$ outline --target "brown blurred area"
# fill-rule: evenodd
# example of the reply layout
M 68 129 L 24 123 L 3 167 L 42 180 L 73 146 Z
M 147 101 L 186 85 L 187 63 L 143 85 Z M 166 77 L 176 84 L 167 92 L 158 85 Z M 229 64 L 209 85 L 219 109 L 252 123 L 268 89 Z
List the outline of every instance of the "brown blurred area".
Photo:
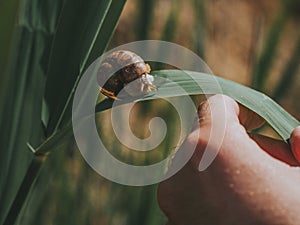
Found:
M 255 67 L 259 60 L 264 61 L 269 58 L 270 62 L 267 67 L 267 77 L 259 89 L 272 96 L 282 80 L 283 73 L 287 68 L 292 55 L 296 48 L 300 48 L 298 41 L 300 34 L 300 1 L 260 0 L 212 0 L 208 1 L 198 0 L 183 1 L 177 0 L 162 0 L 146 1 L 128 0 L 115 33 L 112 46 L 143 39 L 155 39 L 171 41 L 193 50 L 201 56 L 216 75 L 250 86 L 253 78 Z M 300 105 L 298 101 L 300 83 L 299 66 L 293 74 L 283 85 L 286 89 L 278 100 L 289 112 L 299 119 L 300 115 Z M 269 57 L 262 58 L 268 54 L 268 43 L 272 47 L 272 36 L 278 40 Z M 299 53 L 295 60 L 299 64 Z M 269 34 L 275 29 L 275 35 Z

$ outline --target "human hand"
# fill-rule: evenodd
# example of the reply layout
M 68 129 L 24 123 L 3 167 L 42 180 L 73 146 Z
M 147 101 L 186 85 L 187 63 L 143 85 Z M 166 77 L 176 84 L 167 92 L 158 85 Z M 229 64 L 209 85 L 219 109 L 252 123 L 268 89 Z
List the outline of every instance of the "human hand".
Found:
M 192 158 L 179 172 L 172 177 L 160 183 L 158 189 L 158 202 L 169 220 L 168 225 L 207 225 L 211 224 L 215 225 L 254 224 L 300 224 L 300 170 L 299 166 L 300 158 L 300 127 L 296 128 L 292 133 L 289 145 L 281 141 L 258 135 L 249 135 L 246 131 L 260 125 L 261 121 L 258 116 L 240 105 L 230 98 L 222 95 L 215 95 L 200 105 L 198 114 L 200 123 L 196 127 L 195 131 L 190 134 L 179 151 L 185 151 L 185 146 L 197 142 L 197 146 Z M 204 171 L 199 171 L 198 166 L 211 134 L 212 123 L 211 108 L 217 115 L 220 108 L 225 103 L 226 109 L 225 117 L 226 121 L 226 131 L 218 155 L 210 166 Z M 213 144 L 209 150 L 215 151 Z M 200 136 L 196 135 L 200 130 Z

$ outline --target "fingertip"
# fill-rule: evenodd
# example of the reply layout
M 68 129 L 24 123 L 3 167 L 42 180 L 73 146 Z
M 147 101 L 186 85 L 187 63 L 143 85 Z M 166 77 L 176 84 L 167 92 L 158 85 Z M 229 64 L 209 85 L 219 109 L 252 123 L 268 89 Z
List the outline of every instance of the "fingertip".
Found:
M 219 117 L 235 121 L 238 121 L 239 107 L 236 101 L 235 101 L 231 98 L 225 95 L 219 94 L 215 94 L 217 95 L 210 96 L 207 100 L 202 102 L 199 106 L 198 109 L 198 113 L 199 121 L 202 122 L 210 122 L 211 118 L 213 117 L 217 118 Z M 214 115 L 211 114 L 213 113 Z
M 290 142 L 292 151 L 294 155 L 298 162 L 300 162 L 300 126 L 296 127 L 293 131 L 291 135 Z

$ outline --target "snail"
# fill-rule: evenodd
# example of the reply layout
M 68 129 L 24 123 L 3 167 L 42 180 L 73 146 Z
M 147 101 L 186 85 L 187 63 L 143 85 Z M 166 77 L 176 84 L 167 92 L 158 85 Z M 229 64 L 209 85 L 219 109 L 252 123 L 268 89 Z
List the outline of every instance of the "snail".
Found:
M 120 100 L 120 96 L 116 96 L 124 89 L 121 96 L 122 98 L 128 96 L 130 97 L 143 95 L 148 93 L 153 90 L 157 90 L 156 86 L 152 84 L 153 80 L 154 80 L 153 76 L 149 74 L 151 70 L 150 66 L 139 56 L 133 52 L 125 50 L 119 50 L 111 53 L 103 60 L 100 66 L 98 71 L 97 76 L 98 83 L 100 87 L 100 92 L 108 97 L 116 100 Z M 119 67 L 120 69 L 115 72 Z M 132 82 L 132 84 L 128 84 Z

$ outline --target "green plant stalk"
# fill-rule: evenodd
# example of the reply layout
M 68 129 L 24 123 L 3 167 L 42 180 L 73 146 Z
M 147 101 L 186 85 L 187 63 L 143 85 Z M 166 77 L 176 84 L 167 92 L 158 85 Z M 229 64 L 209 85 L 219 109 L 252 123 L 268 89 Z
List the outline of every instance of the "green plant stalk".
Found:
M 10 1 L 3 1 L 1 4 L 0 10 L 0 14 L 2 18 L 0 21 L 1 32 L 0 41 L 0 57 L 1 77 L 2 75 L 0 86 L 0 115 L 2 115 L 2 111 L 5 111 L 5 104 L 4 106 L 5 101 L 4 100 L 6 95 L 4 94 L 6 90 L 5 85 L 6 84 L 8 79 L 9 79 L 8 73 L 7 73 L 9 69 L 8 63 L 11 56 L 11 43 L 13 42 L 14 26 L 16 20 L 16 16 L 18 12 L 19 5 L 19 1 L 17 0 L 14 0 Z M 1 126 L 2 120 L 0 123 L 0 128 Z
M 24 178 L 21 184 L 16 196 L 4 221 L 3 225 L 13 225 L 17 219 L 20 212 L 26 200 L 31 188 L 36 180 L 40 171 L 42 166 L 46 159 L 48 154 L 52 148 L 58 148 L 62 144 L 63 140 L 71 136 L 72 134 L 72 125 L 70 121 L 64 128 L 58 131 L 43 142 L 43 144 L 36 149 L 30 149 L 35 154 L 28 168 Z
M 15 224 L 15 223 L 27 197 L 29 193 L 31 188 L 35 181 L 40 171 L 41 167 L 47 156 L 45 155 L 35 155 L 28 169 L 19 189 L 15 198 L 5 219 L 3 225 L 11 225 Z
M 196 18 L 194 22 L 195 24 L 195 30 L 194 39 L 195 47 L 194 47 L 197 54 L 203 59 L 204 59 L 205 45 L 205 36 L 206 22 L 206 18 L 205 1 L 203 0 L 193 0 L 194 12 L 196 16 L 194 17 Z
M 52 135 L 48 138 L 37 148 L 36 149 L 36 154 L 41 155 L 48 153 L 53 149 L 55 149 L 60 145 L 58 144 L 62 144 L 62 140 L 72 136 L 72 124 L 70 120 L 66 125 L 66 126 L 59 130 L 58 130 Z
M 297 71 L 299 67 L 300 63 L 299 64 L 300 54 L 300 36 L 299 34 L 297 42 L 295 46 L 294 51 L 291 56 L 285 68 L 281 77 L 281 79 L 272 96 L 272 98 L 278 101 L 282 98 L 289 88 L 294 81 L 296 74 L 297 76 Z
M 166 41 L 172 41 L 174 38 L 178 27 L 177 25 L 180 14 L 181 4 L 182 6 L 182 1 L 173 1 L 171 5 L 170 13 L 169 14 L 160 39 Z
M 82 71 L 103 52 L 112 34 L 124 6 L 125 0 L 118 1 L 114 0 L 92 1 L 88 4 L 80 0 L 76 1 L 71 0 L 61 1 L 23 1 L 13 0 L 8 3 L 1 4 L 0 11 L 5 19 L 1 20 L 0 24 L 4 25 L 5 34 L 1 36 L 0 57 L 6 60 L 0 61 L 5 76 L 1 80 L 0 85 L 1 99 L 0 104 L 6 107 L 0 107 L 0 113 L 5 120 L 0 121 L 1 128 L 7 127 L 8 131 L 1 138 L 1 151 L 3 158 L 1 168 L 1 201 L 3 206 L 0 215 L 1 225 L 5 218 L 5 224 L 13 225 L 30 189 L 38 174 L 39 169 L 42 164 L 40 155 L 29 155 L 24 150 L 24 145 L 27 141 L 37 146 L 44 137 L 44 131 L 40 123 L 40 115 L 49 115 L 49 122 L 47 118 L 43 121 L 47 131 L 45 137 L 51 136 L 42 144 L 47 144 L 48 148 L 59 145 L 62 137 L 72 133 L 72 127 L 68 130 L 65 122 L 69 120 L 64 118 L 70 115 L 67 107 L 73 95 L 72 88 L 76 86 L 75 80 L 80 77 Z M 46 96 L 47 107 L 41 112 L 42 98 Z M 13 34 L 16 34 L 16 43 L 12 41 Z M 18 136 L 18 141 L 13 140 Z M 21 107 L 23 106 L 35 106 L 33 107 Z
M 138 28 L 136 29 L 138 32 L 138 39 L 141 40 L 148 39 L 149 33 L 149 32 L 151 29 L 151 24 L 153 16 L 153 11 L 155 2 L 152 0 L 146 0 L 142 1 L 139 1 L 138 4 L 139 4 L 139 8 L 138 13 L 139 13 L 136 26 Z
M 284 29 L 286 23 L 288 19 L 288 15 L 285 9 L 283 8 L 281 12 L 280 12 L 272 25 L 272 26 L 265 41 L 264 49 L 263 49 L 261 54 L 257 60 L 253 68 L 252 87 L 260 91 L 264 90 L 264 86 L 267 79 L 275 57 L 276 55 L 277 47 Z

